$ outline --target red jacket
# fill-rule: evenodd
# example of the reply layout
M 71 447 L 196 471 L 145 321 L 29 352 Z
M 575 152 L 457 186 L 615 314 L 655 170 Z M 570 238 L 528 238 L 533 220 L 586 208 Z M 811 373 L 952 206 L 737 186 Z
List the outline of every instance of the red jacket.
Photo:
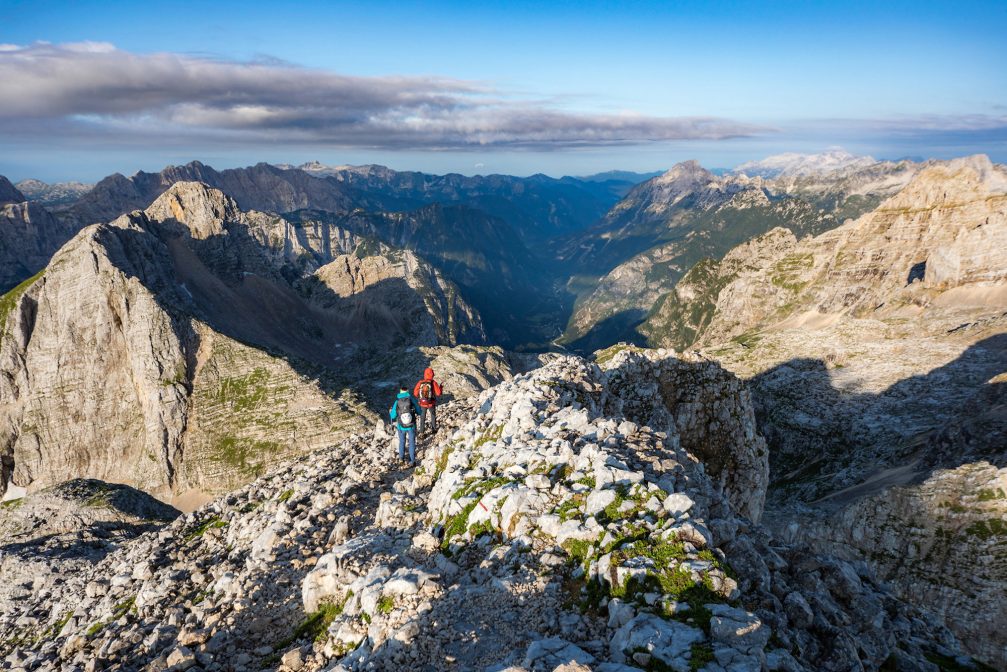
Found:
M 442 393 L 442 388 L 434 379 L 434 372 L 432 368 L 427 368 L 424 372 L 424 378 L 415 385 L 413 394 L 419 402 L 420 406 L 424 408 L 430 408 L 436 406 L 437 399 Z M 420 395 L 420 389 L 426 380 L 430 382 L 432 386 L 433 398 L 429 400 L 423 399 Z

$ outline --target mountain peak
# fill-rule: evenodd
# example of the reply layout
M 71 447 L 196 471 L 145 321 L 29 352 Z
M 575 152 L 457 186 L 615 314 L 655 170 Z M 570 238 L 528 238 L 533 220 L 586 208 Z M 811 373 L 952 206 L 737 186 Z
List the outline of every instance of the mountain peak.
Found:
M 670 169 L 656 179 L 663 181 L 679 180 L 683 177 L 695 177 L 712 178 L 713 174 L 702 166 L 697 160 L 687 160 L 676 164 Z
M 27 200 L 21 192 L 5 177 L 0 174 L 0 205 L 8 203 L 21 203 Z
M 238 219 L 241 213 L 235 201 L 221 191 L 200 182 L 175 182 L 151 204 L 145 212 L 149 218 L 155 221 L 175 220 L 188 228 L 194 238 L 203 239 L 224 233 L 224 223 Z
M 771 178 L 784 177 L 800 177 L 825 174 L 852 168 L 864 168 L 877 162 L 873 157 L 854 155 L 841 148 L 832 148 L 820 153 L 808 154 L 789 152 L 767 157 L 761 160 L 742 163 L 735 169 L 735 173 Z

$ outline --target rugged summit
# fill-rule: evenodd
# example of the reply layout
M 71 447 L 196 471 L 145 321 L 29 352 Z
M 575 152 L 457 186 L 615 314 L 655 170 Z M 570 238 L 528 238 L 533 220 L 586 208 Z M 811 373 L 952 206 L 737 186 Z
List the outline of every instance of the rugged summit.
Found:
M 200 183 L 177 183 L 149 207 L 109 223 L 87 227 L 56 254 L 45 271 L 6 298 L 0 350 L 0 436 L 4 486 L 12 473 L 14 484 L 36 488 L 78 475 L 131 484 L 163 497 L 226 490 L 249 480 L 281 457 L 331 444 L 338 432 L 371 424 L 374 416 L 358 395 L 367 394 L 368 369 L 349 366 L 374 352 L 387 359 L 392 349 L 455 343 L 465 336 L 482 336 L 478 315 L 461 300 L 456 288 L 414 256 L 373 245 L 373 255 L 358 244 L 347 252 L 305 279 L 287 279 L 287 258 L 298 251 L 271 234 L 287 228 L 276 216 L 241 212 L 233 200 Z
M 390 469 L 389 437 L 380 430 L 346 439 L 339 447 L 298 459 L 154 533 L 147 534 L 57 583 L 45 574 L 25 583 L 25 595 L 0 614 L 7 665 L 71 670 L 87 661 L 136 667 L 313 670 L 583 670 L 761 670 L 937 669 L 931 659 L 971 667 L 957 652 L 955 638 L 883 590 L 864 567 L 781 542 L 738 512 L 758 505 L 765 485 L 752 470 L 767 459 L 744 391 L 713 362 L 626 351 L 606 353 L 605 369 L 569 356 L 445 409 L 438 437 L 424 447 L 422 467 L 411 474 Z M 715 434 L 698 412 L 723 418 Z
M 923 166 L 908 184 L 873 211 L 822 235 L 799 240 L 788 230 L 778 229 L 733 250 L 721 261 L 697 265 L 663 301 L 642 329 L 658 344 L 697 345 L 751 383 L 760 427 L 771 446 L 773 482 L 769 497 L 770 523 L 793 538 L 845 557 L 865 559 L 905 599 L 934 607 L 974 654 L 999 667 L 1007 664 L 1006 642 L 995 624 L 1002 619 L 1002 587 L 1006 581 L 1003 543 L 1007 510 L 1002 497 L 1007 419 L 1001 409 L 1007 351 L 1007 170 L 980 156 Z

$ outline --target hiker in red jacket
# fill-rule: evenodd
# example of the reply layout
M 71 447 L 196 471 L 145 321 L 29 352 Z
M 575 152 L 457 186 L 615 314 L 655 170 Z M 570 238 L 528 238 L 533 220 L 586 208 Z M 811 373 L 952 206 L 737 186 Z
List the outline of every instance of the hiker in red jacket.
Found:
M 437 428 L 436 415 L 436 406 L 438 397 L 442 394 L 442 386 L 434 380 L 434 372 L 432 368 L 426 368 L 424 372 L 424 378 L 415 384 L 414 396 L 419 402 L 421 408 L 417 435 L 423 434 L 427 418 L 429 417 L 431 431 L 436 432 Z

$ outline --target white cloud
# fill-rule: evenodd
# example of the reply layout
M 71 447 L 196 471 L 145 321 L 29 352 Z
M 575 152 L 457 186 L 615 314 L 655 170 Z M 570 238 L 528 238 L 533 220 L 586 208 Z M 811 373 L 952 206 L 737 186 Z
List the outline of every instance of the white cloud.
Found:
M 479 83 L 438 77 L 353 77 L 327 71 L 298 67 L 272 60 L 236 62 L 172 53 L 138 54 L 122 51 L 107 43 L 91 42 L 57 45 L 41 42 L 26 46 L 0 46 L 0 127 L 23 134 L 106 135 L 154 143 L 160 138 L 200 137 L 225 142 L 309 143 L 345 147 L 460 149 L 475 147 L 514 147 L 559 148 L 691 139 L 713 140 L 750 135 L 766 130 L 757 126 L 713 117 L 654 117 L 631 114 L 585 114 L 562 111 L 541 103 L 514 99 Z

